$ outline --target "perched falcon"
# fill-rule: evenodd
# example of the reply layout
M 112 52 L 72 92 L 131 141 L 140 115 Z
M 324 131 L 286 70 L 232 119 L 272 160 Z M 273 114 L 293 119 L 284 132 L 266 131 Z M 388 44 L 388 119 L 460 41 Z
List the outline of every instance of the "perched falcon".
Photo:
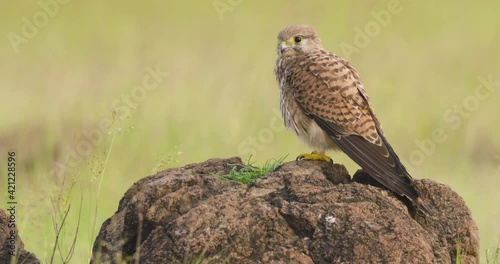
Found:
M 317 159 L 331 161 L 329 157 L 325 155 L 325 151 L 339 149 L 343 151 L 377 181 L 399 195 L 408 197 L 421 211 L 428 212 L 414 186 L 412 178 L 407 171 L 385 137 L 380 124 L 373 110 L 358 73 L 348 61 L 324 49 L 315 29 L 311 26 L 305 25 L 292 25 L 281 30 L 278 36 L 278 56 L 275 69 L 275 74 L 280 87 L 281 109 L 286 127 L 294 131 L 303 142 L 317 150 L 309 154 L 304 154 L 298 157 L 304 159 Z

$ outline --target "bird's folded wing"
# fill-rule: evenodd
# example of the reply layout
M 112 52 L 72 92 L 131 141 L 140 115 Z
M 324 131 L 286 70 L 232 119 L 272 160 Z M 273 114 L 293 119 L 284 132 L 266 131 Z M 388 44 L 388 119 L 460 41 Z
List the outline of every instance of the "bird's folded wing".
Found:
M 299 66 L 295 68 L 293 79 L 302 81 L 291 84 L 295 99 L 306 115 L 312 118 L 332 139 L 344 152 L 374 178 L 389 189 L 401 195 L 405 195 L 411 199 L 417 199 L 418 195 L 412 185 L 411 178 L 390 145 L 385 138 L 379 123 L 373 112 L 371 105 L 357 73 L 348 62 L 330 53 L 318 53 L 301 62 Z
M 370 175 L 383 185 L 393 191 L 400 195 L 404 195 L 413 200 L 417 199 L 418 195 L 415 189 L 412 185 L 411 177 L 401 163 L 389 144 L 386 141 L 384 137 L 380 145 L 370 143 L 362 137 L 357 135 L 345 135 L 340 137 L 336 135 L 336 125 L 315 116 L 314 121 L 328 134 L 341 150 L 359 165 Z
M 348 62 L 333 54 L 329 53 L 317 53 L 310 56 L 299 63 L 299 67 L 295 67 L 290 74 L 296 82 L 289 83 L 292 89 L 294 98 L 306 113 L 310 114 L 331 122 L 337 125 L 338 132 L 342 134 L 352 134 L 359 135 L 372 143 L 376 143 L 380 140 L 378 135 L 377 128 L 381 131 L 380 125 L 377 119 L 373 114 L 369 100 L 364 90 L 359 76 L 355 70 Z

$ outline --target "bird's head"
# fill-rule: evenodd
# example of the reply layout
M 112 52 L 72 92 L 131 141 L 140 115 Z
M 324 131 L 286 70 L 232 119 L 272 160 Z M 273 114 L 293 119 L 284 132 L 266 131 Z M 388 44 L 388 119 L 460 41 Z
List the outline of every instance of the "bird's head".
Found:
M 288 56 L 294 56 L 308 53 L 317 49 L 321 47 L 321 42 L 318 36 L 314 27 L 307 25 L 291 25 L 282 29 L 278 35 L 278 55 L 287 57 Z

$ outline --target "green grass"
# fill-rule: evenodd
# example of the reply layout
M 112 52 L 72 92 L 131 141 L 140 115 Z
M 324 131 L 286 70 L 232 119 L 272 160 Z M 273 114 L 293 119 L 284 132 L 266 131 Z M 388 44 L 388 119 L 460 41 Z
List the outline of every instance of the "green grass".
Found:
M 116 211 L 120 199 L 128 188 L 139 179 L 164 169 L 217 157 L 252 156 L 257 165 L 289 152 L 293 155 L 310 151 L 290 131 L 284 131 L 279 111 L 279 91 L 273 72 L 276 55 L 276 35 L 283 26 L 294 23 L 307 23 L 316 26 L 326 48 L 343 56 L 342 43 L 354 44 L 357 29 L 374 20 L 373 14 L 387 8 L 388 1 L 360 1 L 339 2 L 282 0 L 267 2 L 242 1 L 224 14 L 222 21 L 211 1 L 197 3 L 181 0 L 134 2 L 89 0 L 68 2 L 15 53 L 6 36 L 11 32 L 21 34 L 24 16 L 30 19 L 42 9 L 36 1 L 11 1 L 3 6 L 0 18 L 0 54 L 2 58 L 0 85 L 0 172 L 6 171 L 5 152 L 16 151 L 18 157 L 16 194 L 18 202 L 17 223 L 25 248 L 33 252 L 45 263 L 49 263 L 56 247 L 54 262 L 63 261 L 72 251 L 71 263 L 88 263 L 91 247 L 100 225 Z M 494 0 L 478 3 L 458 3 L 454 1 L 400 1 L 402 12 L 391 15 L 390 22 L 358 52 L 348 57 L 360 74 L 387 137 L 400 157 L 408 161 L 435 129 L 442 128 L 447 139 L 436 144 L 419 165 L 405 163 L 414 178 L 428 178 L 448 185 L 465 199 L 479 227 L 481 242 L 481 262 L 486 263 L 486 249 L 493 255 L 500 231 L 499 218 L 500 154 L 499 113 L 500 88 L 466 112 L 454 116 L 461 122 L 458 128 L 444 118 L 446 112 L 474 97 L 481 76 L 500 80 L 499 26 L 497 16 L 500 4 Z M 88 154 L 72 160 L 72 168 L 62 175 L 55 164 L 66 164 L 75 149 L 116 110 L 122 110 L 115 133 L 104 133 Z M 129 109 L 115 102 L 125 95 L 130 95 L 148 73 L 146 69 L 157 65 L 168 74 L 156 89 L 150 90 Z M 71 196 L 65 191 L 56 215 L 53 205 L 65 176 L 67 187 L 76 180 Z M 328 153 L 338 163 L 344 164 L 352 174 L 358 167 L 342 153 Z M 0 207 L 5 209 L 6 193 L 0 194 Z M 0 177 L 2 190 L 6 182 Z M 105 174 L 100 173 L 105 163 Z
M 499 264 L 500 262 L 500 235 L 499 237 L 496 244 L 491 246 L 487 249 L 485 254 L 486 262 L 488 264 Z
M 270 159 L 266 161 L 262 167 L 254 166 L 255 161 L 251 161 L 252 156 L 250 156 L 243 166 L 235 166 L 229 174 L 219 177 L 224 180 L 236 181 L 247 185 L 252 183 L 258 178 L 263 175 L 267 173 L 272 172 L 282 165 L 287 156 L 277 159 Z
M 78 215 L 75 229 L 73 234 L 68 234 L 68 230 L 67 226 L 68 222 L 68 216 L 75 211 L 75 208 L 72 209 L 71 196 L 78 179 L 74 179 L 69 183 L 67 183 L 67 178 L 63 175 L 63 180 L 59 186 L 58 191 L 55 198 L 51 198 L 53 209 L 53 216 L 52 220 L 54 227 L 53 231 L 55 234 L 55 239 L 49 263 L 70 263 L 74 253 L 79 232 L 79 225 L 81 217 L 83 198 L 83 194 L 80 189 L 80 200 L 77 206 L 77 213 Z

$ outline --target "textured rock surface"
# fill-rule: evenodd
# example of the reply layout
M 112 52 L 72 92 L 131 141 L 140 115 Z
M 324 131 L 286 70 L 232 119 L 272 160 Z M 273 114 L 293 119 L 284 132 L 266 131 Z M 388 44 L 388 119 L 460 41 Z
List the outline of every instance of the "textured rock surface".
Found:
M 428 180 L 415 181 L 424 199 L 432 210 L 432 216 L 424 216 L 419 213 L 410 214 L 406 204 L 385 189 L 359 182 L 369 182 L 362 172 L 357 172 L 352 182 L 344 166 L 320 161 L 295 161 L 286 163 L 274 172 L 264 175 L 248 187 L 238 183 L 220 180 L 217 175 L 225 175 L 236 165 L 241 163 L 240 158 L 212 159 L 205 162 L 166 170 L 138 181 L 128 190 L 120 202 L 117 212 L 103 224 L 94 245 L 93 263 L 114 263 L 121 259 L 131 263 L 138 258 L 140 263 L 190 263 L 198 259 L 203 263 L 454 263 L 458 254 L 463 263 L 477 263 L 479 256 L 479 240 L 477 227 L 462 199 L 447 186 Z
M 9 217 L 4 211 L 0 209 L 0 263 L 11 263 L 13 256 L 9 252 L 12 250 L 9 250 L 10 242 L 9 238 L 11 230 L 8 225 L 9 221 Z M 17 258 L 15 263 L 32 264 L 39 264 L 40 262 L 35 255 L 29 252 L 24 249 L 24 245 L 20 237 L 18 236 L 15 245 L 17 252 Z M 16 228 L 16 234 L 18 230 Z

